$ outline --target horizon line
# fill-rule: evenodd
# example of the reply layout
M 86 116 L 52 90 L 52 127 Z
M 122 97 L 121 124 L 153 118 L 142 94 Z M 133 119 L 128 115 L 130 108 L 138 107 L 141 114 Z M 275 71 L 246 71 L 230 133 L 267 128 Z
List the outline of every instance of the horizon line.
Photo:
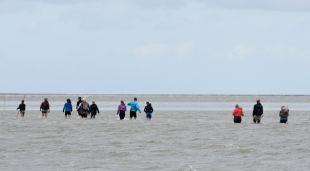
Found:
M 69 96 L 77 95 L 86 96 L 84 95 L 95 96 L 119 96 L 123 95 L 128 96 L 136 95 L 147 96 L 147 95 L 152 96 L 310 96 L 310 94 L 208 94 L 188 93 L 170 93 L 172 94 L 166 93 L 128 93 L 124 94 L 120 93 L 110 93 L 112 94 L 104 93 L 84 93 L 86 94 L 78 93 L 0 93 L 0 96 L 13 95 L 34 95 L 32 96 L 39 95 L 54 95 L 58 96 L 65 95 L 71 95 Z

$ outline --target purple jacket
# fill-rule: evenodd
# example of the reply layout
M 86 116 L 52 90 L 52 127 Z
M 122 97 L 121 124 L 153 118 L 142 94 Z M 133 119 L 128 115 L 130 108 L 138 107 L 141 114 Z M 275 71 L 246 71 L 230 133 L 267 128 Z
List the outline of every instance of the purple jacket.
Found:
M 117 115 L 118 114 L 121 112 L 119 111 L 126 111 L 127 109 L 125 104 L 120 104 L 118 107 Z

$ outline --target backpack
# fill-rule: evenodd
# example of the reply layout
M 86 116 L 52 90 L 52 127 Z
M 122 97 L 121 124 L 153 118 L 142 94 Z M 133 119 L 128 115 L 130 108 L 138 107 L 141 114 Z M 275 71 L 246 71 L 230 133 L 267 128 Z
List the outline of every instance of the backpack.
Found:
M 87 111 L 89 110 L 89 107 L 87 102 L 82 102 L 81 105 L 82 110 Z

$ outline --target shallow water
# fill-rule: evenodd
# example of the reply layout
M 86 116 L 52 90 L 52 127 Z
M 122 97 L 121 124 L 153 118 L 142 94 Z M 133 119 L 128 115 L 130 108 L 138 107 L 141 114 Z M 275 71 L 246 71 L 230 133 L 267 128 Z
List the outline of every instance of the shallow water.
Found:
M 251 112 L 247 111 L 242 124 L 233 124 L 230 112 L 222 111 L 193 111 L 189 110 L 173 111 L 167 111 L 163 109 L 154 113 L 153 121 L 146 121 L 144 114 L 138 114 L 138 120 L 128 120 L 128 113 L 125 121 L 119 121 L 113 111 L 105 110 L 95 119 L 78 119 L 75 112 L 71 119 L 64 119 L 63 113 L 55 110 L 50 113 L 47 119 L 41 119 L 39 111 L 27 111 L 25 118 L 16 117 L 16 111 L 2 111 L 0 122 L 0 170 L 122 170 L 126 171 L 141 170 L 211 170 L 218 171 L 245 170 L 249 171 L 254 170 L 290 171 L 294 170 L 303 171 L 310 170 L 309 123 L 309 111 L 291 111 L 288 124 L 278 124 L 278 111 L 266 110 L 261 124 L 251 124 Z

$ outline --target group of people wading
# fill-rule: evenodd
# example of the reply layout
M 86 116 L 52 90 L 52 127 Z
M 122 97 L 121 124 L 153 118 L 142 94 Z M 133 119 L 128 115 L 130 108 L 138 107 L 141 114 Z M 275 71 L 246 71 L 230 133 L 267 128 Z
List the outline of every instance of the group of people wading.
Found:
M 87 102 L 85 98 L 78 97 L 78 100 L 76 104 L 76 108 L 78 115 L 82 118 L 87 118 L 90 114 L 90 118 L 95 119 L 96 115 L 100 113 L 99 109 L 94 100 L 90 106 L 88 102 Z M 137 112 L 141 113 L 140 107 L 137 98 L 133 98 L 135 99 L 126 105 L 130 106 L 130 119 L 136 119 L 137 117 Z M 45 100 L 41 103 L 40 108 L 41 113 L 42 111 L 42 117 L 47 119 L 47 115 L 50 111 L 50 105 L 47 97 L 43 99 Z M 71 99 L 67 99 L 66 103 L 64 104 L 63 111 L 64 115 L 65 113 L 65 118 L 70 118 L 73 111 L 73 107 L 72 104 Z M 117 109 L 117 116 L 118 114 L 121 121 L 125 118 L 127 107 L 123 100 L 122 99 Z M 145 105 L 144 111 L 146 115 L 147 120 L 151 120 L 153 111 L 154 111 L 152 106 L 150 102 L 146 102 L 146 107 Z M 23 99 L 17 108 L 22 118 L 23 117 L 24 117 L 26 109 L 26 105 L 24 100 Z
M 263 115 L 263 106 L 260 101 L 261 100 L 257 100 L 257 103 L 254 105 L 253 110 L 252 117 L 253 115 L 253 123 L 255 123 L 259 124 Z M 232 113 L 233 117 L 234 115 L 233 121 L 234 119 L 234 123 L 241 123 L 242 119 L 242 118 L 244 115 L 243 109 L 237 104 L 235 107 L 235 108 Z M 280 123 L 287 123 L 289 114 L 289 110 L 287 106 L 282 106 L 280 111 L 279 114 L 280 119 Z
M 87 118 L 90 113 L 90 118 L 95 118 L 100 112 L 97 105 L 94 100 L 90 106 L 86 100 L 87 99 L 83 99 L 79 96 L 77 101 L 76 108 L 78 115 L 82 118 Z M 253 123 L 260 123 L 264 112 L 263 107 L 259 99 L 254 106 L 252 116 L 253 114 Z M 137 119 L 137 112 L 141 113 L 140 107 L 137 98 L 133 98 L 135 99 L 127 104 L 130 108 L 130 119 Z M 244 115 L 243 109 L 237 104 L 232 112 L 233 118 L 234 123 L 241 123 L 242 119 Z M 40 106 L 40 110 L 42 113 L 42 117 L 47 118 L 47 115 L 50 111 L 50 106 L 47 98 L 44 99 Z M 289 114 L 289 110 L 287 106 L 282 106 L 279 115 L 280 119 L 280 123 L 287 123 Z M 119 115 L 119 119 L 122 120 L 125 118 L 127 107 L 124 101 L 122 100 L 118 106 L 117 111 L 117 115 Z M 67 102 L 64 104 L 63 111 L 65 114 L 65 118 L 70 118 L 71 114 L 73 110 L 72 104 L 70 99 L 67 99 Z M 153 111 L 152 103 L 146 102 L 146 107 L 145 105 L 144 111 L 148 120 L 151 120 Z M 25 115 L 26 107 L 24 100 L 23 99 L 17 109 L 22 117 Z

